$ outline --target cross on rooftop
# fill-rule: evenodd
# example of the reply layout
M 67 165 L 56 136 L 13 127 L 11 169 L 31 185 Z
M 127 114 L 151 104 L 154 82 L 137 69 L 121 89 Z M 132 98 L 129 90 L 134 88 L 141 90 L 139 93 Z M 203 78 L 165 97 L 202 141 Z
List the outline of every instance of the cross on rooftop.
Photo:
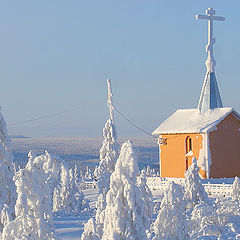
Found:
M 213 46 L 217 39 L 213 38 L 213 20 L 220 21 L 225 21 L 225 18 L 223 17 L 218 16 L 214 16 L 216 12 L 213 8 L 208 8 L 206 11 L 206 15 L 196 15 L 196 19 L 204 19 L 208 20 L 208 43 L 206 47 L 206 51 L 208 54 L 207 61 L 206 59 L 207 72 L 215 72 L 215 67 L 216 63 L 213 54 Z

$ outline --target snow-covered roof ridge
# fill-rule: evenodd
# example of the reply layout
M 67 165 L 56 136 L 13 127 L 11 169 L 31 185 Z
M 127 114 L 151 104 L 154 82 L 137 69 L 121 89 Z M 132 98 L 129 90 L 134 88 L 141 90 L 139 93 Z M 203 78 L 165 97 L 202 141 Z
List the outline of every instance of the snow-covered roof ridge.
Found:
M 180 109 L 175 112 L 156 129 L 152 134 L 155 135 L 165 134 L 196 133 L 206 133 L 214 130 L 218 123 L 219 123 L 227 116 L 232 112 L 236 117 L 240 119 L 240 115 L 231 107 L 221 108 L 211 109 L 204 113 L 200 113 L 198 109 Z

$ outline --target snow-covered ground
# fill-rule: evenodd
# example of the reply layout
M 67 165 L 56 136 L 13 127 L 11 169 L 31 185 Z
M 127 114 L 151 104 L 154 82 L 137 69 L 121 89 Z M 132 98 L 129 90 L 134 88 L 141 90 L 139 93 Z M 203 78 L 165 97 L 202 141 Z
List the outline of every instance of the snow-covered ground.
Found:
M 93 217 L 97 199 L 98 195 L 98 189 L 94 188 L 90 188 L 92 189 L 83 190 L 83 192 L 85 196 L 90 202 L 91 211 L 87 211 L 80 214 L 80 216 L 58 216 L 54 217 L 54 223 L 58 236 L 63 240 L 79 240 L 81 235 L 83 231 L 84 223 L 87 222 L 89 218 Z

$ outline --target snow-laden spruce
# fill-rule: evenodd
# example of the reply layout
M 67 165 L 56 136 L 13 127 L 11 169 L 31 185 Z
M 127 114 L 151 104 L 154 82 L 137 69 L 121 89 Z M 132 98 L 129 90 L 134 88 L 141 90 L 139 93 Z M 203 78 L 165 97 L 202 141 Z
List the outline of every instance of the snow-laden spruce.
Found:
M 59 186 L 60 178 L 60 174 L 62 166 L 63 166 L 66 168 L 68 168 L 67 164 L 60 158 L 58 156 L 50 154 L 46 151 L 45 150 L 45 154 L 41 156 L 44 158 L 43 170 L 44 168 L 45 173 L 49 174 L 48 183 L 50 186 L 53 195 L 54 188 L 58 186 Z
M 66 166 L 62 165 L 61 167 L 60 176 L 60 186 L 57 186 L 54 191 L 54 200 L 53 198 L 54 204 L 53 208 L 56 212 L 58 209 L 58 211 L 68 215 L 72 212 L 74 204 L 75 205 L 76 205 L 75 202 L 76 201 L 74 197 L 71 193 L 70 183 L 69 170 Z
M 15 182 L 17 189 L 17 193 L 18 195 L 15 208 L 16 219 L 7 224 L 3 229 L 2 240 L 16 240 L 20 239 L 29 240 L 54 240 L 58 238 L 56 238 L 53 226 L 51 203 L 51 190 L 47 182 L 49 175 L 44 172 L 43 166 L 45 162 L 45 155 L 37 157 L 33 152 L 29 152 L 29 160 L 25 168 L 16 173 L 15 178 Z
M 63 214 L 68 215 L 75 213 L 78 214 L 83 210 L 89 208 L 88 204 L 89 203 L 84 200 L 84 194 L 80 191 L 78 191 L 77 186 L 76 188 L 74 177 L 73 170 L 68 168 L 67 166 L 62 164 L 61 166 L 60 175 L 60 183 L 56 188 L 55 186 L 53 197 L 53 211 L 55 215 L 59 214 Z
M 103 138 L 102 146 L 100 150 L 100 162 L 98 167 L 95 171 L 94 174 L 96 178 L 100 193 L 105 193 L 108 191 L 110 182 L 110 176 L 114 170 L 117 157 L 118 153 L 119 145 L 117 142 L 117 134 L 115 125 L 114 120 L 113 110 L 114 110 L 113 104 L 112 97 L 111 83 L 109 79 L 107 80 L 108 86 L 108 99 L 107 103 L 109 110 L 110 117 L 109 118 L 106 123 L 104 128 L 103 129 Z
M 132 142 L 128 141 L 123 144 L 121 150 L 120 155 L 116 163 L 115 170 L 111 175 L 110 184 L 110 188 L 107 194 L 107 203 L 105 211 L 104 227 L 102 240 L 113 240 L 117 239 L 126 240 L 132 240 L 139 239 L 143 240 L 147 239 L 146 233 L 146 229 L 144 224 L 145 212 L 143 207 L 144 203 L 141 197 L 140 191 L 137 185 L 136 179 L 139 172 L 136 156 L 133 150 Z
M 70 187 L 72 195 L 74 195 L 74 196 L 79 193 L 79 191 L 76 185 L 75 175 L 73 170 L 71 167 L 69 170 L 69 175 Z
M 185 213 L 185 209 L 186 205 L 183 199 L 183 190 L 181 186 L 171 182 L 168 186 L 164 193 L 164 197 L 161 203 L 161 207 L 156 220 L 154 223 L 154 231 L 155 235 L 153 240 L 185 240 L 189 239 L 187 224 Z
M 16 194 L 16 187 L 13 180 L 15 173 L 13 162 L 13 158 L 11 146 L 11 142 L 7 132 L 7 127 L 4 119 L 0 111 L 0 232 L 2 232 L 3 227 L 10 221 L 14 219 L 15 216 L 14 209 L 15 204 L 17 195 Z
M 193 158 L 192 160 L 192 164 L 185 173 L 185 192 L 184 197 L 188 202 L 188 207 L 191 209 L 197 204 L 201 202 L 208 202 L 208 197 L 206 192 L 202 184 L 201 183 L 200 177 L 198 171 L 199 173 L 199 167 L 197 166 L 197 162 L 196 158 Z
M 189 224 L 191 239 L 195 240 L 200 239 L 223 239 L 221 240 L 230 239 L 240 239 L 240 213 L 239 204 L 235 201 L 231 199 L 227 199 L 221 198 L 223 199 L 218 199 L 213 203 L 205 203 L 203 202 L 199 204 L 195 205 L 195 206 L 191 214 L 191 220 Z
M 104 221 L 105 217 L 106 199 L 106 195 L 105 193 L 101 193 L 98 197 L 96 205 L 96 211 L 95 218 L 90 218 L 86 224 L 84 226 L 84 231 L 81 237 L 81 240 L 87 240 L 91 239 L 98 240 L 102 239 L 103 233 Z
M 146 229 L 150 229 L 151 220 L 153 212 L 153 197 L 151 192 L 148 186 L 147 185 L 146 173 L 145 170 L 142 170 L 140 175 L 141 176 L 137 177 L 137 185 L 140 190 L 141 198 L 142 199 L 144 204 L 142 207 L 144 208 L 145 214 L 143 221 L 144 221 L 144 225 Z
M 101 237 L 100 239 L 97 233 L 96 226 L 95 222 L 93 218 L 90 218 L 88 222 L 84 225 L 84 231 L 81 237 L 81 240 L 101 240 Z
M 232 192 L 232 199 L 235 200 L 239 201 L 240 204 L 240 181 L 239 177 L 236 176 L 234 182 L 233 181 Z
M 109 114 L 110 116 L 105 125 L 103 129 L 103 140 L 102 145 L 100 151 L 99 166 L 95 169 L 94 174 L 95 178 L 96 178 L 100 194 L 98 198 L 97 207 L 95 218 L 90 219 L 84 228 L 84 232 L 81 239 L 84 240 L 89 238 L 89 229 L 94 229 L 94 233 L 90 233 L 92 237 L 102 239 L 103 231 L 103 226 L 105 213 L 106 201 L 106 195 L 109 189 L 110 183 L 110 177 L 113 172 L 114 171 L 118 153 L 119 145 L 117 142 L 117 137 L 116 128 L 114 122 L 114 117 L 113 112 L 114 108 L 113 106 L 111 84 L 110 80 L 108 78 L 107 82 L 108 86 L 108 99 L 107 103 L 109 110 Z
M 189 227 L 190 231 L 191 239 L 200 239 L 204 237 L 207 238 L 215 237 L 215 239 L 220 236 L 222 235 L 222 228 L 221 219 L 219 215 L 217 213 L 215 207 L 211 204 L 207 204 L 203 202 L 202 203 L 195 205 L 193 210 L 191 214 L 191 220 L 189 223 Z
M 74 170 L 74 179 L 75 185 L 80 193 L 83 188 L 84 181 L 83 181 L 84 179 L 81 175 L 78 168 L 76 164 L 75 163 Z

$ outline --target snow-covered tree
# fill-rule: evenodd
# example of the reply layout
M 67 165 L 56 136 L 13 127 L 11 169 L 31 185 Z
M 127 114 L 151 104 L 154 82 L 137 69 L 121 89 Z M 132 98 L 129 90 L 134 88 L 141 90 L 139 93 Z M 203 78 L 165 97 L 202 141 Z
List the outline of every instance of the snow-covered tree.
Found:
M 78 213 L 83 210 L 89 208 L 89 204 L 88 203 L 84 198 L 84 194 L 76 188 L 75 184 L 74 179 L 73 171 L 68 169 L 65 165 L 61 165 L 60 179 L 60 183 L 59 186 L 55 187 L 53 195 L 53 210 L 56 214 L 60 213 L 70 215 L 68 214 L 74 213 Z
M 13 158 L 12 151 L 11 142 L 7 132 L 7 127 L 4 119 L 0 111 L 0 232 L 1 232 L 3 228 L 10 220 L 14 219 L 15 216 L 14 209 L 15 204 L 17 195 L 16 194 L 16 187 L 13 180 L 15 173 L 13 162 Z
M 93 177 L 91 169 L 87 166 L 84 178 L 90 180 L 92 180 Z
M 151 220 L 153 211 L 153 197 L 151 192 L 148 186 L 147 185 L 146 172 L 143 170 L 142 170 L 140 175 L 137 179 L 137 186 L 138 186 L 140 190 L 141 198 L 143 200 L 144 204 L 142 207 L 144 208 L 145 213 L 144 224 L 146 229 L 150 229 Z
M 62 211 L 61 199 L 60 194 L 60 189 L 57 187 L 55 187 L 53 194 L 53 209 L 52 211 L 56 214 L 57 214 Z
M 240 203 L 240 181 L 239 177 L 236 176 L 234 182 L 233 181 L 232 192 L 232 199 L 234 200 L 238 200 Z
M 43 169 L 43 165 L 45 160 L 45 156 L 35 157 L 35 153 L 31 152 L 29 154 L 29 160 L 25 168 L 20 170 L 15 177 L 15 182 L 17 189 L 18 195 L 15 208 L 16 219 L 10 222 L 4 227 L 2 236 L 2 240 L 16 240 L 20 239 L 29 240 L 53 240 L 57 239 L 54 231 L 52 217 L 51 200 L 50 193 L 51 191 L 48 184 L 46 184 L 48 176 Z
M 155 235 L 153 240 L 185 240 L 189 239 L 188 231 L 185 213 L 185 203 L 183 199 L 183 191 L 181 186 L 171 182 L 167 188 L 164 193 L 164 197 L 161 203 L 161 207 L 156 220 L 154 223 L 154 231 Z
M 109 79 L 107 80 L 108 88 L 108 99 L 107 104 L 109 109 L 110 115 L 110 116 L 106 123 L 104 128 L 103 129 L 103 139 L 104 137 L 100 151 L 100 160 L 98 168 L 95 170 L 94 175 L 96 177 L 100 193 L 107 192 L 109 188 L 110 181 L 110 177 L 114 169 L 117 158 L 118 153 L 119 145 L 117 142 L 117 134 L 115 125 L 113 112 L 114 108 L 113 104 L 112 97 L 111 83 Z
M 74 196 L 71 195 L 69 172 L 68 168 L 67 168 L 63 165 L 61 166 L 60 181 L 60 191 L 59 191 L 61 202 L 61 207 L 63 212 L 69 215 L 72 210 L 72 206 L 74 201 L 75 201 Z
M 44 161 L 43 168 L 45 172 L 45 173 L 49 174 L 48 183 L 49 184 L 53 195 L 53 192 L 55 188 L 59 186 L 61 169 L 62 169 L 62 166 L 67 169 L 68 169 L 68 167 L 66 163 L 61 159 L 58 156 L 50 154 L 46 151 L 45 150 L 45 154 L 41 156 L 44 157 Z
M 75 175 L 73 170 L 72 167 L 69 171 L 69 175 L 70 185 L 71 194 L 74 195 L 77 193 L 78 193 L 78 189 L 76 185 Z
M 84 175 L 82 170 L 80 170 L 79 175 L 78 187 L 79 191 L 82 190 L 84 190 L 86 187 L 85 182 Z
M 94 219 L 95 218 L 91 218 L 84 226 L 84 231 L 81 237 L 81 240 L 101 240 L 98 235 L 96 229 L 96 225 Z
M 188 205 L 191 210 L 195 205 L 200 203 L 201 202 L 208 202 L 208 197 L 206 192 L 202 184 L 201 183 L 200 177 L 198 171 L 199 173 L 199 168 L 197 165 L 196 157 L 192 159 L 192 164 L 185 173 L 185 191 L 184 198 L 188 201 Z
M 133 151 L 133 147 L 132 142 L 128 141 L 123 144 L 121 150 L 120 155 L 116 163 L 115 170 L 111 176 L 110 184 L 110 188 L 107 194 L 107 203 L 105 211 L 104 225 L 103 234 L 102 240 L 108 240 L 119 239 L 123 240 L 136 239 L 140 239 L 142 240 L 147 239 L 146 230 L 144 223 L 145 213 L 143 206 L 144 206 L 144 202 L 141 198 L 140 190 L 137 186 L 136 179 L 139 172 L 138 164 L 136 158 L 135 154 Z
M 97 232 L 100 237 L 102 237 L 103 233 L 104 222 L 105 216 L 106 200 L 106 195 L 104 194 L 100 194 L 98 198 L 97 205 L 96 203 L 96 208 L 97 208 L 95 217 L 96 221 L 96 226 Z
M 200 204 L 196 204 L 191 214 L 191 221 L 189 222 L 189 226 L 191 235 L 191 239 L 195 240 L 196 239 L 239 239 L 240 235 L 240 212 L 238 202 L 227 199 L 217 199 L 214 204 L 201 202 Z
M 87 223 L 84 226 L 84 231 L 81 237 L 81 240 L 96 239 L 102 239 L 103 233 L 104 221 L 105 217 L 106 199 L 106 194 L 102 193 L 98 196 L 98 200 L 96 204 L 96 211 L 95 218 L 93 218 L 89 219 Z
M 74 170 L 74 177 L 75 185 L 77 188 L 79 192 L 81 189 L 80 185 L 81 187 L 81 180 L 79 171 L 77 166 L 75 163 Z
M 191 239 L 199 239 L 199 237 L 204 237 L 202 236 L 209 237 L 217 237 L 221 236 L 221 232 L 220 220 L 215 208 L 212 204 L 207 204 L 203 202 L 202 203 L 195 205 L 193 210 L 191 214 L 191 220 L 189 223 L 189 231 L 191 235 Z
M 104 221 L 105 215 L 106 199 L 106 195 L 109 189 L 110 181 L 110 177 L 114 170 L 118 152 L 119 146 L 117 142 L 117 135 L 114 120 L 113 110 L 114 110 L 112 98 L 111 82 L 108 78 L 107 82 L 108 86 L 108 99 L 107 103 L 109 110 L 110 117 L 107 121 L 103 130 L 103 137 L 104 139 L 100 151 L 100 162 L 98 167 L 94 171 L 94 176 L 97 181 L 98 186 L 100 195 L 99 195 L 96 207 L 97 208 L 95 218 L 89 220 L 84 229 L 84 233 L 82 236 L 82 240 L 88 239 L 84 236 L 89 236 L 89 229 L 95 230 L 92 234 L 102 240 Z

